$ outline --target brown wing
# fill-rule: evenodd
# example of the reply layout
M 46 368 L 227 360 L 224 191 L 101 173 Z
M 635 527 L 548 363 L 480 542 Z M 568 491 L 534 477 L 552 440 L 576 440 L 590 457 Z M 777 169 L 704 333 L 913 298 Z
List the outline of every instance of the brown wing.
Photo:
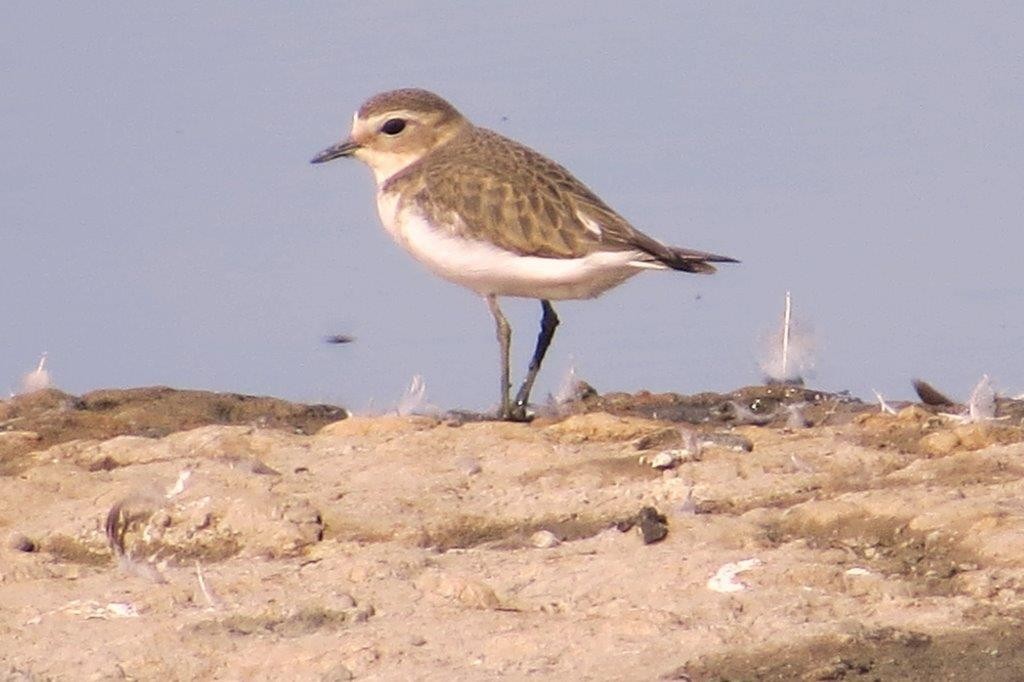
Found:
M 699 272 L 715 271 L 706 261 L 732 260 L 721 256 L 669 247 L 638 231 L 561 166 L 526 147 L 490 131 L 476 128 L 454 139 L 431 155 L 419 168 L 395 178 L 392 182 L 405 184 L 401 191 L 411 193 L 422 208 L 431 211 L 435 223 L 448 223 L 461 236 L 490 241 L 500 247 L 518 254 L 554 258 L 579 258 L 598 251 L 640 251 L 643 259 L 678 269 Z

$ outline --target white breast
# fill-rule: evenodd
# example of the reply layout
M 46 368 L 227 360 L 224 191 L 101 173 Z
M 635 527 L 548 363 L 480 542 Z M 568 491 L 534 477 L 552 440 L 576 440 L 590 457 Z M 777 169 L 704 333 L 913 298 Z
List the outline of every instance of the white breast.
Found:
M 568 259 L 521 256 L 497 247 L 488 242 L 461 238 L 439 226 L 432 225 L 413 204 L 401 202 L 399 194 L 378 192 L 377 200 L 380 217 L 385 228 L 399 244 L 437 275 L 483 295 L 512 296 L 554 300 L 592 298 L 621 283 L 641 270 L 651 267 L 651 263 L 637 261 L 642 253 L 635 251 L 596 252 L 585 257 Z

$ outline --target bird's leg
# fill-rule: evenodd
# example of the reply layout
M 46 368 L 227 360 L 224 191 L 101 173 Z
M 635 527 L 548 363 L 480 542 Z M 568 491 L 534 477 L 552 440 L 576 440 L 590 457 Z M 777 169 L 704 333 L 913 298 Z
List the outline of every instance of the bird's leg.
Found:
M 527 375 L 516 396 L 513 407 L 516 419 L 525 419 L 527 405 L 530 393 L 543 360 L 559 323 L 559 318 L 548 300 L 541 300 L 542 310 L 541 325 L 536 347 L 530 363 Z
M 499 344 L 501 368 L 500 382 L 501 388 L 501 399 L 499 405 L 498 415 L 499 419 L 512 419 L 512 406 L 509 401 L 510 383 L 509 357 L 510 353 L 511 327 L 500 309 L 495 295 L 487 295 L 486 300 L 496 324 L 496 334 Z

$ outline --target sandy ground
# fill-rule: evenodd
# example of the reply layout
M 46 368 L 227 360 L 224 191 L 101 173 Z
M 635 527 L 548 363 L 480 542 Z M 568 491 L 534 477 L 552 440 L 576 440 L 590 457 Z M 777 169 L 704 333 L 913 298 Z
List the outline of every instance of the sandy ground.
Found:
M 78 398 L 47 390 L 0 403 L 0 678 L 12 680 L 160 679 L 431 680 L 551 679 L 596 680 L 1024 680 L 1024 437 L 1016 404 L 1000 404 L 1001 419 L 963 424 L 954 407 L 903 406 L 895 416 L 838 396 L 753 388 L 723 397 L 597 396 L 529 424 L 470 422 L 452 417 L 345 417 L 343 410 L 255 398 L 153 389 L 99 392 Z

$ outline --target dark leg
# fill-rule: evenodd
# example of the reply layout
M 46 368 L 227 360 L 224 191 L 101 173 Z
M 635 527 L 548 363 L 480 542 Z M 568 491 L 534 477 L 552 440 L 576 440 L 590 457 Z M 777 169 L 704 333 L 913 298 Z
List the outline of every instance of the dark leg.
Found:
M 559 319 L 549 301 L 541 299 L 542 311 L 541 327 L 535 350 L 529 366 L 527 375 L 516 396 L 514 405 L 515 417 L 519 419 L 524 419 L 530 393 L 543 360 L 552 340 L 555 330 L 559 323 Z
M 496 333 L 499 344 L 501 368 L 500 382 L 501 388 L 501 399 L 499 404 L 498 415 L 499 419 L 512 419 L 511 405 L 509 401 L 510 383 L 509 357 L 510 351 L 511 328 L 499 307 L 496 296 L 488 295 L 486 300 L 496 324 Z

